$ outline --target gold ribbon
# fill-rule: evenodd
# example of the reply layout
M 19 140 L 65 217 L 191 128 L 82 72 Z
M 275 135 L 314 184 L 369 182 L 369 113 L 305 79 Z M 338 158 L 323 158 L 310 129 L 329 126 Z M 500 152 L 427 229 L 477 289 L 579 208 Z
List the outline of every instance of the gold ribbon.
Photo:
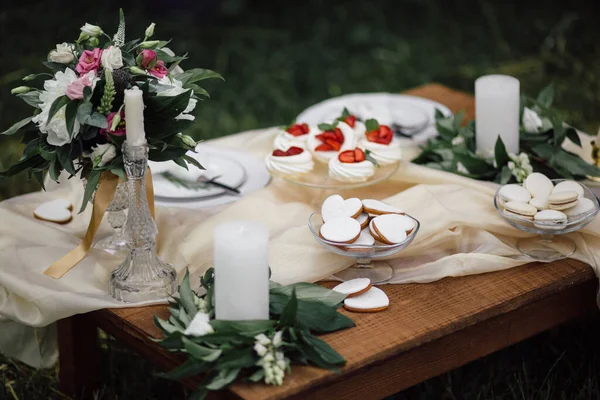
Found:
M 89 224 L 85 235 L 80 245 L 79 245 L 49 267 L 44 272 L 45 275 L 58 279 L 64 275 L 82 260 L 87 254 L 92 245 L 93 241 L 107 208 L 113 199 L 119 181 L 119 177 L 109 171 L 105 171 L 101 176 L 99 185 L 95 193 L 92 212 Z M 148 168 L 145 179 L 146 187 L 146 195 L 151 215 L 155 218 L 154 196 L 153 189 L 152 176 Z

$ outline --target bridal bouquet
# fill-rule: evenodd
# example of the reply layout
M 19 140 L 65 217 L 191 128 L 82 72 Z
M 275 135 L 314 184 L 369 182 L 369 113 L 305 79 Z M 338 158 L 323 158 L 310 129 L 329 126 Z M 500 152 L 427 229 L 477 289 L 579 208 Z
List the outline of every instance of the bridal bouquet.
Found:
M 35 109 L 33 115 L 18 122 L 0 134 L 9 136 L 23 131 L 24 154 L 19 161 L 1 175 L 10 176 L 25 170 L 43 185 L 46 172 L 56 182 L 63 169 L 72 175 L 87 179 L 82 211 L 96 188 L 103 173 L 110 172 L 125 179 L 121 147 L 127 133 L 123 102 L 125 89 L 136 86 L 143 90 L 145 131 L 149 147 L 149 159 L 155 161 L 172 160 L 186 169 L 188 163 L 202 167 L 185 153 L 194 149 L 197 143 L 183 132 L 195 121 L 193 113 L 199 100 L 208 97 L 208 92 L 197 84 L 202 80 L 221 77 L 218 73 L 205 69 L 197 68 L 184 71 L 179 65 L 187 56 L 177 56 L 167 47 L 168 41 L 153 40 L 155 24 L 150 24 L 141 37 L 126 41 L 124 16 L 122 10 L 117 31 L 112 37 L 106 34 L 101 27 L 87 23 L 83 26 L 78 39 L 71 43 L 61 43 L 48 53 L 47 60 L 42 62 L 51 72 L 27 75 L 23 80 L 35 82 L 43 78 L 43 89 L 26 86 L 16 87 L 11 91 Z

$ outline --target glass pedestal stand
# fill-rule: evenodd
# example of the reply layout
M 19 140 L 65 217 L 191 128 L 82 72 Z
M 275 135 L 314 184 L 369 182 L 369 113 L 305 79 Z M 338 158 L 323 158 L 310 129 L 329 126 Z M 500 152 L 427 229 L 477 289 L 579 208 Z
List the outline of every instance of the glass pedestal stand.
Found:
M 127 185 L 129 193 L 129 207 L 125 231 L 129 253 L 126 258 L 111 274 L 109 282 L 109 292 L 113 298 L 125 302 L 135 302 L 164 299 L 176 292 L 176 272 L 172 266 L 161 261 L 156 254 L 156 243 L 157 227 L 150 213 L 146 197 L 145 176 L 147 168 L 148 154 L 148 144 L 137 146 L 128 145 L 126 141 L 123 145 L 123 153 L 125 168 L 128 178 Z
M 113 234 L 97 242 L 94 247 L 113 253 L 128 249 L 127 244 L 127 240 L 123 228 L 125 224 L 127 216 L 128 198 L 127 182 L 120 182 L 118 185 L 113 199 L 106 210 L 107 219 L 113 230 Z

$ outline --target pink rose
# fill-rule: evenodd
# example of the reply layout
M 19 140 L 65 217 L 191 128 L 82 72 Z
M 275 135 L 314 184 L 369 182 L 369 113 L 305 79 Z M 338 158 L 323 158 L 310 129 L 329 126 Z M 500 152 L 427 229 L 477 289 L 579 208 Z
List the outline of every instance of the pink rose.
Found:
M 84 96 L 83 91 L 85 87 L 93 87 L 93 81 L 95 74 L 93 71 L 89 73 L 84 75 L 79 78 L 68 85 L 66 91 L 66 95 L 72 100 L 83 99 Z
M 141 67 L 145 69 L 149 69 L 153 68 L 156 63 L 157 59 L 157 55 L 156 55 L 155 51 L 146 49 L 148 50 L 143 50 L 140 54 L 138 58 L 138 62 L 139 62 Z
M 101 63 L 101 59 L 102 51 L 100 48 L 94 48 L 92 51 L 86 50 L 81 54 L 76 70 L 80 75 L 85 74 L 91 71 L 96 71 L 99 67 Z
M 111 130 L 114 119 L 118 112 L 112 112 L 107 116 L 107 120 L 108 128 L 106 129 L 100 129 L 100 133 L 107 138 L 107 132 L 115 136 L 122 136 L 126 135 L 125 114 L 124 110 L 122 110 L 117 118 L 120 119 L 116 126 L 114 131 Z
M 162 60 L 158 60 L 154 66 L 149 71 L 151 74 L 160 79 L 167 75 L 168 71 L 163 61 Z

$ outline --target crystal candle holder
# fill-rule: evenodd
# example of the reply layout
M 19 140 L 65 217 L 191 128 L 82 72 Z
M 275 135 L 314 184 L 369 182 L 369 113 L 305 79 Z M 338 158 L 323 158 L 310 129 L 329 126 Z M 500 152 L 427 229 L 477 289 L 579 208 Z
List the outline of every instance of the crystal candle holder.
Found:
M 126 258 L 111 274 L 109 282 L 109 292 L 113 298 L 125 302 L 135 302 L 165 299 L 176 292 L 176 272 L 172 266 L 161 261 L 156 252 L 156 243 L 157 227 L 150 213 L 146 196 L 145 176 L 147 168 L 148 154 L 148 147 L 145 143 L 138 146 L 128 145 L 126 141 L 123 145 L 123 153 L 125 169 L 128 177 L 127 186 L 129 193 L 129 206 L 125 232 L 129 253 Z

